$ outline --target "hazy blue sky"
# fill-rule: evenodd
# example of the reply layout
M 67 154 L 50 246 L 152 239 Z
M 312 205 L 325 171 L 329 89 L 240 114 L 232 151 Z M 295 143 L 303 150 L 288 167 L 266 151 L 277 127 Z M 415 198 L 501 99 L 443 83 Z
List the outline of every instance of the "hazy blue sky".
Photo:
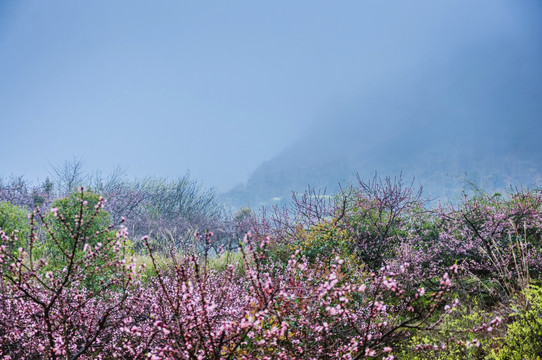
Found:
M 255 168 L 310 132 L 321 120 L 332 121 L 334 114 L 363 101 L 364 94 L 381 93 L 389 88 L 400 102 L 424 101 L 408 97 L 424 72 L 446 68 L 462 50 L 489 43 L 542 44 L 541 7 L 538 1 L 496 0 L 412 1 L 231 1 L 188 2 L 174 1 L 121 1 L 27 0 L 29 1 L 0 1 L 0 175 L 23 175 L 30 180 L 45 179 L 48 166 L 77 157 L 84 160 L 88 168 L 108 171 L 116 165 L 126 167 L 130 176 L 154 175 L 176 177 L 190 171 L 193 177 L 222 191 L 246 180 Z

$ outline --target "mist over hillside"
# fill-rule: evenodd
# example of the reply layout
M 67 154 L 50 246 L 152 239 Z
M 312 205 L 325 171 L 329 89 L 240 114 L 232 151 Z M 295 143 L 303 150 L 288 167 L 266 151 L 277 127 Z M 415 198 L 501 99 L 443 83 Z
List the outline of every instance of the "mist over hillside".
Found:
M 495 36 L 460 48 L 448 61 L 435 63 L 430 60 L 420 64 L 415 76 L 405 72 L 401 77 L 386 80 L 377 86 L 361 90 L 322 116 L 300 141 L 257 168 L 246 184 L 239 185 L 225 195 L 235 206 L 256 206 L 283 203 L 293 191 L 300 192 L 311 186 L 331 192 L 337 191 L 339 183 L 345 184 L 356 182 L 356 173 L 363 179 L 370 179 L 376 173 L 381 177 L 402 175 L 405 180 L 413 180 L 424 187 L 426 193 L 446 198 L 459 195 L 466 182 L 471 181 L 495 191 L 502 191 L 511 186 L 542 186 L 542 66 L 542 45 L 530 38 L 516 39 L 504 36 Z

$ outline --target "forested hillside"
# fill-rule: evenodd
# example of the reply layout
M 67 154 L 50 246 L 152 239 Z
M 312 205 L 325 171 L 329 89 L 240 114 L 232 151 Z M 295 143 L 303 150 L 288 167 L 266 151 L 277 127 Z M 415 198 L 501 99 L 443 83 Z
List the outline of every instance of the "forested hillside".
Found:
M 435 63 L 429 59 L 420 65 L 420 71 L 382 83 L 378 88 L 362 89 L 330 109 L 326 109 L 315 123 L 299 141 L 256 168 L 246 183 L 238 185 L 226 195 L 234 204 L 241 206 L 279 203 L 279 199 L 287 199 L 292 191 L 303 192 L 309 185 L 332 193 L 338 190 L 338 184 L 353 183 L 358 173 L 363 180 L 371 179 L 376 172 L 381 176 L 396 176 L 402 173 L 405 179 L 414 179 L 429 192 L 441 198 L 452 198 L 465 187 L 465 180 L 494 191 L 503 191 L 511 185 L 542 186 L 542 148 L 540 144 L 542 104 L 542 69 L 540 62 L 542 48 L 528 39 L 495 38 L 488 42 L 471 44 L 463 48 L 445 63 Z

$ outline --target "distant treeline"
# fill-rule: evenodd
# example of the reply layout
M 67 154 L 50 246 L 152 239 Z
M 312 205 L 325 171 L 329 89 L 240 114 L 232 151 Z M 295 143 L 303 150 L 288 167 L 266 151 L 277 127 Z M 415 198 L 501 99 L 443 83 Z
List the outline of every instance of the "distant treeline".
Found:
M 222 202 L 213 189 L 204 188 L 198 181 L 192 179 L 188 173 L 177 179 L 169 179 L 154 177 L 149 177 L 142 179 L 128 180 L 124 171 L 119 168 L 105 176 L 100 172 L 91 173 L 86 171 L 82 161 L 74 160 L 52 168 L 51 176 L 39 183 L 32 183 L 21 176 L 0 177 L 0 200 L 30 210 L 36 207 L 48 208 L 55 199 L 65 197 L 83 187 L 88 191 L 101 195 L 107 200 L 103 207 L 110 215 L 112 224 L 119 224 L 123 218 L 131 239 L 139 239 L 144 236 L 149 236 L 160 246 L 165 248 L 173 245 L 178 248 L 191 238 L 190 234 L 207 229 L 214 229 L 216 246 L 236 247 L 241 229 L 239 214 L 236 219 Z

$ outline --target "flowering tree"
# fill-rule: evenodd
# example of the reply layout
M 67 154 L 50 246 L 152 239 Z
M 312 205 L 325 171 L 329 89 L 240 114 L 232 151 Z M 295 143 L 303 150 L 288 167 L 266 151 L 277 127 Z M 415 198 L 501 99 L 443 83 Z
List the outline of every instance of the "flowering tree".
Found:
M 31 229 L 27 250 L 21 247 L 15 255 L 6 251 L 13 239 L 2 232 L 2 240 L 0 262 L 9 264 L 8 270 L 3 270 L 0 277 L 2 312 L 0 316 L 0 355 L 14 359 L 32 359 L 42 357 L 52 359 L 67 359 L 88 358 L 103 351 L 118 323 L 123 319 L 128 308 L 127 303 L 134 281 L 134 264 L 126 261 L 123 254 L 127 237 L 125 227 L 114 233 L 109 226 L 92 233 L 86 231 L 95 225 L 102 214 L 104 199 L 98 201 L 89 215 L 86 211 L 85 192 L 81 189 L 78 216 L 74 215 L 71 223 L 57 208 L 51 209 L 51 213 L 58 221 L 58 227 L 48 225 L 46 217 L 37 208 L 30 217 Z M 37 219 L 43 223 L 50 240 L 51 252 L 62 256 L 62 263 L 46 256 L 35 258 L 38 242 Z M 98 279 L 91 287 L 85 286 L 89 279 Z M 107 282 L 101 277 L 102 271 L 108 272 Z M 50 260 L 57 265 L 51 267 Z M 94 242 L 97 238 L 103 242 Z M 109 256 L 109 251 L 116 256 Z
M 271 239 L 246 236 L 242 254 L 242 277 L 232 263 L 226 271 L 218 272 L 212 269 L 206 256 L 172 257 L 173 265 L 162 270 L 149 245 L 154 268 L 158 273 L 145 298 L 145 319 L 136 326 L 122 328 L 125 334 L 137 334 L 123 345 L 127 348 L 135 348 L 137 344 L 154 344 L 149 348 L 149 356 L 158 359 L 176 358 L 189 359 L 341 358 L 345 359 L 370 358 L 379 354 L 391 359 L 394 343 L 408 334 L 405 330 L 430 327 L 434 324 L 433 314 L 442 307 L 452 285 L 448 272 L 444 274 L 436 291 L 429 292 L 422 288 L 412 289 L 402 283 L 408 264 L 397 273 L 384 267 L 377 273 L 368 273 L 361 270 L 346 276 L 341 269 L 343 262 L 340 258 L 330 267 L 312 267 L 305 259 L 293 254 L 285 270 L 268 262 L 267 248 Z M 212 234 L 208 232 L 201 240 L 208 243 Z

